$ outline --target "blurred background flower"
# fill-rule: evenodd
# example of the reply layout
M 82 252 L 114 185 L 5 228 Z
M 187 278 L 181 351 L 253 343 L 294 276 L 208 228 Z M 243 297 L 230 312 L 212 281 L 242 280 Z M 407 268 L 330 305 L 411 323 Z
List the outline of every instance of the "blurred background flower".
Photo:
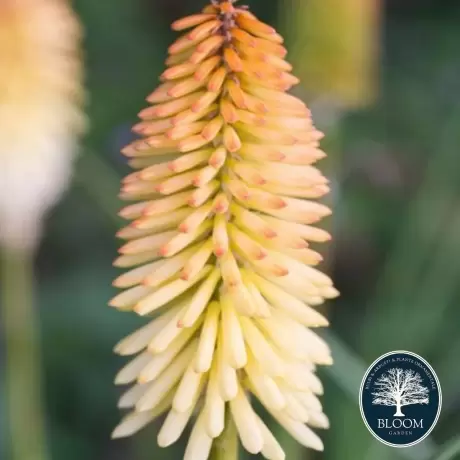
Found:
M 460 113 L 460 58 L 458 53 L 460 6 L 456 0 L 381 0 L 378 15 L 382 33 L 374 33 L 369 47 L 379 54 L 370 61 L 378 79 L 362 85 L 373 88 L 361 109 L 340 102 L 334 90 L 309 89 L 308 78 L 300 95 L 313 107 L 313 115 L 324 120 L 322 129 L 337 128 L 337 139 L 327 138 L 324 147 L 337 161 L 330 166 L 336 179 L 333 230 L 335 245 L 330 261 L 342 297 L 329 307 L 333 335 L 326 337 L 333 347 L 335 365 L 320 375 L 326 383 L 325 410 L 331 418 L 331 428 L 325 436 L 326 451 L 319 457 L 328 460 L 442 460 L 459 458 L 457 437 L 460 426 L 460 387 L 458 322 L 460 226 L 457 210 L 459 206 L 458 156 Z M 165 50 L 175 37 L 168 27 L 173 20 L 202 8 L 202 0 L 113 0 L 109 2 L 75 0 L 74 5 L 87 30 L 86 51 L 91 105 L 89 109 L 91 131 L 77 169 L 76 180 L 64 203 L 53 213 L 37 263 L 44 352 L 45 410 L 53 458 L 110 460 L 177 459 L 183 454 L 184 442 L 165 450 L 152 448 L 159 424 L 127 441 L 110 442 L 110 433 L 119 418 L 115 406 L 118 393 L 110 387 L 121 361 L 111 355 L 114 343 L 143 322 L 113 311 L 104 305 L 116 291 L 107 287 L 119 271 L 107 268 L 118 247 L 112 233 L 121 225 L 115 217 L 121 203 L 116 198 L 120 178 L 129 171 L 119 150 L 132 139 L 130 130 L 139 108 L 162 72 Z M 378 443 L 365 428 L 359 413 L 357 391 L 366 367 L 380 354 L 403 347 L 424 356 L 433 366 L 442 384 L 444 404 L 439 422 L 431 436 L 417 447 L 396 450 Z M 303 41 L 309 19 L 306 12 L 292 20 L 299 6 L 287 1 L 245 0 L 261 19 L 289 33 L 290 58 L 302 74 L 302 49 L 295 51 L 297 37 Z M 10 460 L 7 422 L 2 399 L 0 459 Z M 289 460 L 315 459 L 314 454 L 293 448 L 285 439 Z M 318 103 L 325 93 L 331 104 Z M 310 49 L 316 49 L 313 35 Z
M 382 0 L 286 0 L 281 7 L 281 14 L 288 38 L 287 44 L 290 50 L 290 58 L 296 65 L 297 73 L 310 99 L 322 98 L 342 108 L 347 109 L 365 106 L 376 100 L 379 85 L 378 70 L 380 58 L 380 23 L 382 11 Z
M 0 238 L 6 245 L 22 247 L 35 244 L 45 211 L 56 202 L 69 181 L 71 167 L 75 149 L 75 136 L 82 131 L 83 121 L 80 106 L 82 93 L 79 49 L 77 45 L 80 34 L 79 25 L 62 0 L 2 0 L 0 10 L 0 143 Z
M 42 366 L 39 335 L 34 302 L 34 283 L 33 262 L 45 215 L 49 208 L 57 202 L 69 183 L 76 146 L 77 137 L 83 130 L 80 41 L 80 26 L 65 0 L 1 0 L 0 9 L 0 212 L 1 312 L 5 362 L 5 400 L 2 406 L 7 408 L 9 458 L 16 460 L 29 459 L 44 460 L 48 457 L 45 424 L 46 411 L 44 407 L 42 389 Z

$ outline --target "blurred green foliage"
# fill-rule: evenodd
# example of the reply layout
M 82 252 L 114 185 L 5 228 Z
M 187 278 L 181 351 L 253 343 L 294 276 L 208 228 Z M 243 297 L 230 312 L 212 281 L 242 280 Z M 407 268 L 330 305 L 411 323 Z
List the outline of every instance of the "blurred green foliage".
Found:
M 460 270 L 460 182 L 458 178 L 460 134 L 460 3 L 453 1 L 410 1 L 385 3 L 381 99 L 371 108 L 347 115 L 341 122 L 341 163 L 336 175 L 333 270 L 342 297 L 330 306 L 336 366 L 321 373 L 326 383 L 325 406 L 333 428 L 324 434 L 326 450 L 320 457 L 326 460 L 459 459 L 458 441 L 451 441 L 460 430 L 460 343 L 458 310 Z M 76 0 L 74 5 L 86 29 L 85 56 L 87 67 L 88 110 L 92 130 L 85 141 L 72 189 L 50 219 L 46 237 L 37 260 L 38 306 L 40 312 L 46 389 L 46 414 L 54 460 L 116 460 L 179 459 L 182 445 L 162 451 L 156 447 L 154 425 L 132 440 L 110 442 L 110 432 L 119 419 L 115 401 L 120 391 L 111 382 L 122 361 L 111 353 L 112 346 L 141 322 L 134 315 L 118 313 L 105 306 L 113 291 L 110 284 L 117 271 L 110 266 L 118 248 L 116 240 L 118 179 L 128 170 L 118 150 L 131 139 L 130 127 L 161 72 L 166 49 L 173 37 L 168 22 L 201 6 L 202 0 L 114 0 L 110 1 Z M 438 373 L 444 393 L 444 408 L 434 433 L 416 449 L 390 449 L 378 443 L 366 430 L 359 413 L 357 389 L 365 369 L 379 354 L 404 347 L 427 358 Z M 283 1 L 247 0 L 261 18 L 275 24 Z M 0 438 L 0 459 L 8 460 L 6 437 Z M 289 460 L 316 458 L 306 453 L 297 458 L 287 456 Z M 5 434 L 5 420 L 0 421 L 0 428 Z

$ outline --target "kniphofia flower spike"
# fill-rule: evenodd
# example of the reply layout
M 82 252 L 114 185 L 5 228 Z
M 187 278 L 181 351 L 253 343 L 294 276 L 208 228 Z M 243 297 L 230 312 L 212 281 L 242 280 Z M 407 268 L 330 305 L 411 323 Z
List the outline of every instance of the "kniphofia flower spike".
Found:
M 315 268 L 322 258 L 309 244 L 329 241 L 329 233 L 312 225 L 331 213 L 328 207 L 313 201 L 329 192 L 328 181 L 313 164 L 325 156 L 318 146 L 323 135 L 313 127 L 310 112 L 302 101 L 285 92 L 298 82 L 291 72 L 281 36 L 271 27 L 257 20 L 247 9 L 228 1 L 215 1 L 200 13 L 174 22 L 172 28 L 184 34 L 170 46 L 161 85 L 147 98 L 152 105 L 139 113 L 141 120 L 133 129 L 143 137 L 123 150 L 135 171 L 124 179 L 121 197 L 131 202 L 120 214 L 132 222 L 117 235 L 126 241 L 114 265 L 131 269 L 113 283 L 124 291 L 110 302 L 117 309 L 154 317 L 148 324 L 120 342 L 114 350 L 121 355 L 138 355 L 117 374 L 116 384 L 133 384 L 120 399 L 119 407 L 132 410 L 114 431 L 114 437 L 130 436 L 163 413 L 168 412 L 157 439 L 161 447 L 175 443 L 192 417 L 193 427 L 184 458 L 188 460 L 207 460 L 214 440 L 224 431 L 226 414 L 233 418 L 243 446 L 252 454 L 261 453 L 269 460 L 284 459 L 283 450 L 249 402 L 254 395 L 283 427 L 303 445 L 320 451 L 324 445 L 311 428 L 325 428 L 329 425 L 318 398 L 323 388 L 315 373 L 316 366 L 332 364 L 329 347 L 312 329 L 329 323 L 314 307 L 338 294 L 328 277 Z

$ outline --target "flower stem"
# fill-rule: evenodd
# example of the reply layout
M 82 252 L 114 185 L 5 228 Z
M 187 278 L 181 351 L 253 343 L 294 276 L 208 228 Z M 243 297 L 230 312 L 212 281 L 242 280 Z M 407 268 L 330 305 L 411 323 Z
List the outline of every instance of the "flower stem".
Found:
M 209 460 L 238 460 L 239 456 L 238 447 L 238 437 L 236 427 L 230 414 L 230 410 L 227 406 L 227 414 L 225 424 L 225 429 L 221 436 L 214 442 L 214 447 Z
M 11 443 L 11 450 L 10 459 L 15 460 L 47 460 L 47 452 L 42 405 L 39 340 L 37 330 L 36 317 L 33 305 L 33 251 L 28 249 L 18 249 L 4 248 L 0 255 L 1 263 L 1 289 L 2 319 L 6 348 L 6 394 L 8 410 L 9 432 Z

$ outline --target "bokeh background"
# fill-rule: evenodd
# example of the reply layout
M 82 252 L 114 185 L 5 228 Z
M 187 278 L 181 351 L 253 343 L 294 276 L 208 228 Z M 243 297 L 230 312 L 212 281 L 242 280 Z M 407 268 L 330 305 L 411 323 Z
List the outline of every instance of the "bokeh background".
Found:
M 452 0 L 246 0 L 262 19 L 277 26 L 286 35 L 292 61 L 303 83 L 296 91 L 311 105 L 318 126 L 328 133 L 323 148 L 330 153 L 324 167 L 334 183 L 333 204 L 336 213 L 328 223 L 335 237 L 326 262 L 343 296 L 327 306 L 332 326 L 326 334 L 337 361 L 332 368 L 319 371 L 327 387 L 323 401 L 333 427 L 322 435 L 326 446 L 325 454 L 315 454 L 296 446 L 282 430 L 278 429 L 289 460 L 460 460 L 460 315 L 458 307 L 460 274 L 460 2 Z M 169 22 L 203 6 L 203 0 L 75 0 L 74 7 L 86 30 L 85 49 L 90 130 L 84 141 L 71 189 L 47 222 L 47 230 L 36 261 L 36 307 L 39 315 L 44 385 L 44 413 L 52 460 L 161 460 L 181 458 L 183 444 L 164 450 L 157 448 L 155 423 L 133 439 L 111 442 L 110 433 L 120 417 L 115 404 L 120 390 L 112 386 L 112 379 L 123 360 L 111 354 L 113 345 L 141 322 L 133 315 L 116 312 L 105 305 L 114 292 L 111 282 L 118 272 L 110 266 L 118 245 L 113 235 L 121 223 L 117 219 L 119 179 L 129 170 L 118 150 L 132 139 L 130 128 L 161 73 L 167 45 L 173 40 Z M 394 349 L 408 349 L 425 357 L 436 370 L 443 389 L 443 409 L 437 426 L 430 437 L 415 448 L 395 449 L 380 445 L 366 429 L 359 414 L 358 388 L 366 367 L 380 355 Z M 10 460 L 8 431 L 2 378 L 0 385 L 0 459 Z M 0 341 L 0 366 L 4 365 L 4 344 Z M 30 428 L 24 425 L 24 442 Z

